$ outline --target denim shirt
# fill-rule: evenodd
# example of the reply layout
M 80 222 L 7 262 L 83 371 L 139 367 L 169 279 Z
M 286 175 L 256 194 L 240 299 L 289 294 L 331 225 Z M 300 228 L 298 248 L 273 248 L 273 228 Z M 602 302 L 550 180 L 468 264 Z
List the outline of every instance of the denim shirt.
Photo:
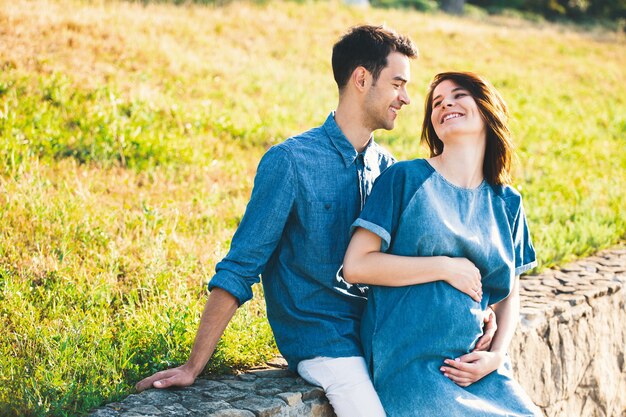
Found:
M 209 290 L 218 287 L 230 292 L 242 304 L 252 297 L 251 286 L 262 278 L 268 318 L 279 349 L 288 362 L 291 369 L 295 369 L 299 361 L 319 356 L 342 357 L 362 355 L 359 334 L 360 322 L 366 299 L 351 296 L 349 286 L 334 277 L 342 262 L 350 237 L 350 226 L 358 216 L 375 180 L 381 172 L 394 162 L 393 158 L 371 139 L 365 150 L 359 155 L 337 125 L 332 112 L 323 125 L 291 138 L 269 149 L 259 164 L 251 197 L 241 222 L 232 240 L 230 251 L 224 259 L 216 265 L 216 273 L 209 284 Z

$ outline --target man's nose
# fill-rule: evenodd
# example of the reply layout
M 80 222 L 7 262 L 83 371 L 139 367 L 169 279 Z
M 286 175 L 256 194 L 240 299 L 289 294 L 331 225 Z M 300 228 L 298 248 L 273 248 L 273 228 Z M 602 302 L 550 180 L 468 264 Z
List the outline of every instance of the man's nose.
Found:
M 401 102 L 405 105 L 409 105 L 411 101 L 408 92 L 405 90 L 401 93 L 400 98 Z

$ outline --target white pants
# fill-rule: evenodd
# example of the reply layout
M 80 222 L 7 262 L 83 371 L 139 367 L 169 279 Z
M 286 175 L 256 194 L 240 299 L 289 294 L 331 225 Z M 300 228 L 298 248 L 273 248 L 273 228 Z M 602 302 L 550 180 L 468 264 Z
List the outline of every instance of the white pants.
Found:
M 347 357 L 339 358 L 317 357 L 312 359 L 301 361 L 297 368 L 298 372 L 303 379 L 312 384 L 323 388 L 329 401 L 338 417 L 386 417 L 385 412 L 371 380 L 363 357 Z

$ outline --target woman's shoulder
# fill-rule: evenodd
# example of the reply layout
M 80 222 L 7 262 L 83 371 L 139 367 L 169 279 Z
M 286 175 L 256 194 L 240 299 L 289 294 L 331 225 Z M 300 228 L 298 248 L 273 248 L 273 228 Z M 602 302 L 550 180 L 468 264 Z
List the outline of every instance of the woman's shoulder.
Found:
M 522 205 L 522 196 L 518 190 L 513 186 L 509 184 L 503 185 L 492 185 L 492 188 L 495 194 L 503 200 L 505 205 L 507 209 L 511 214 L 516 215 L 519 211 Z
M 395 163 L 385 170 L 384 170 L 376 181 L 382 187 L 387 188 L 395 193 L 400 192 L 404 193 L 408 190 L 416 191 L 430 177 L 434 171 L 426 161 L 422 159 L 415 159 L 413 160 L 401 161 Z
M 410 160 L 400 161 L 395 163 L 384 171 L 382 175 L 387 175 L 399 178 L 421 181 L 423 181 L 435 172 L 431 165 L 423 158 Z

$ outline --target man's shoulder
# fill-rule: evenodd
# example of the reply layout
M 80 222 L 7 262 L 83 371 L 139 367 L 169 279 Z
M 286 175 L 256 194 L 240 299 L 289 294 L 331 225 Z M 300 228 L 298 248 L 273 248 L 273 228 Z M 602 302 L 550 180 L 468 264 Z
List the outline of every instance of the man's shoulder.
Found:
M 307 146 L 313 141 L 319 140 L 321 138 L 326 136 L 325 132 L 322 125 L 310 129 L 295 135 L 288 138 L 280 144 L 286 147 L 296 149 L 300 147 Z
M 279 152 L 292 157 L 299 155 L 304 152 L 310 151 L 319 147 L 319 143 L 324 133 L 322 127 L 316 127 L 288 138 L 283 141 L 272 146 L 268 151 L 279 153 Z

